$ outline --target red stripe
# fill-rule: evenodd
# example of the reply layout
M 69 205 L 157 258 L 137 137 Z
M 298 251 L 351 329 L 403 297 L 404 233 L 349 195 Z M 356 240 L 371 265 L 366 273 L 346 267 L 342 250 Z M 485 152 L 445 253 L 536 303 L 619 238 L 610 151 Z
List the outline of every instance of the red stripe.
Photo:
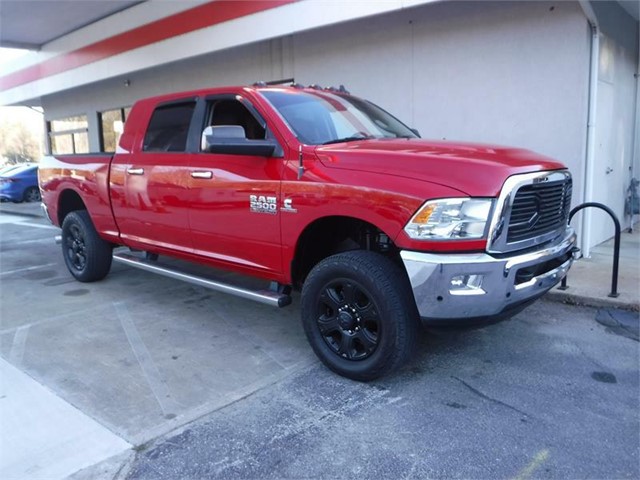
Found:
M 291 3 L 299 0 L 248 0 L 244 1 L 230 0 L 217 0 L 156 21 L 47 60 L 43 62 L 0 77 L 0 87 L 2 91 L 35 81 L 104 59 L 122 53 L 197 30 Z

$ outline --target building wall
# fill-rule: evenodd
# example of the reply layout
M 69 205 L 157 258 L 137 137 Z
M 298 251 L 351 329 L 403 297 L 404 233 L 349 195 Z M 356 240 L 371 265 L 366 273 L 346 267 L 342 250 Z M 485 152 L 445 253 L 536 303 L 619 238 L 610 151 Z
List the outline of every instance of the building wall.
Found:
M 638 178 L 640 171 L 640 158 L 634 152 L 636 137 L 636 106 L 634 101 L 637 87 L 637 80 L 633 75 L 638 73 L 639 55 L 638 24 L 618 5 L 613 2 L 592 2 L 597 17 L 600 30 L 598 75 L 595 168 L 593 195 L 592 201 L 603 203 L 613 209 L 624 226 L 631 220 L 624 215 L 624 199 L 632 176 Z M 595 211 L 593 215 L 592 244 L 596 245 L 613 236 L 613 223 L 605 212 Z
M 594 190 L 593 201 L 602 203 L 610 207 L 617 215 L 620 221 L 624 222 L 624 203 L 626 190 L 629 185 L 633 171 L 638 172 L 636 159 L 636 169 L 633 165 L 635 97 L 636 81 L 634 77 L 637 67 L 637 57 L 604 34 L 600 35 L 600 56 L 598 80 Z M 607 214 L 598 211 L 593 215 L 592 244 L 596 245 L 612 237 L 614 232 L 613 223 Z
M 211 86 L 246 84 L 252 83 L 258 79 L 270 78 L 271 68 L 268 55 L 274 40 L 237 48 L 218 53 L 168 65 L 162 68 L 156 68 L 130 74 L 41 98 L 46 121 L 78 114 L 87 114 L 89 121 L 89 142 L 91 151 L 99 151 L 98 112 L 119 107 L 130 106 L 138 99 L 161 94 L 188 90 Z
M 519 146 L 559 159 L 568 165 L 574 176 L 574 205 L 583 201 L 590 37 L 587 20 L 576 2 L 442 2 L 334 25 L 206 55 L 108 80 L 41 98 L 47 120 L 86 112 L 90 119 L 90 142 L 92 151 L 99 149 L 96 111 L 129 105 L 138 98 L 167 92 L 229 84 L 249 84 L 257 80 L 269 80 L 292 77 L 302 84 L 344 85 L 354 94 L 370 99 L 421 131 L 423 137 Z
M 47 120 L 84 112 L 94 117 L 96 111 L 130 104 L 140 97 L 200 87 L 293 77 L 299 82 L 332 85 L 344 84 L 355 94 L 371 99 L 421 131 L 424 137 L 514 145 L 532 149 L 565 161 L 578 176 L 584 147 L 588 61 L 588 37 L 585 19 L 576 4 L 536 2 L 454 2 L 429 5 L 400 12 L 334 26 L 238 48 L 125 76 L 45 97 L 42 101 Z M 92 130 L 92 148 L 98 149 L 97 131 Z

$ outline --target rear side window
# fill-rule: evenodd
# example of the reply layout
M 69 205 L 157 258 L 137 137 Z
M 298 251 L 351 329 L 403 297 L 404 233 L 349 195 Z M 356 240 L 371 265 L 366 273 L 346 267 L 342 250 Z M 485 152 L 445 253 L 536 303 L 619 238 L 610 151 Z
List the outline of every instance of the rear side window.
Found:
M 187 142 L 189 128 L 192 116 L 196 105 L 195 101 L 188 101 L 190 102 L 178 103 L 157 107 L 152 116 L 144 139 L 143 148 L 144 151 L 168 152 L 178 152 L 185 151 Z

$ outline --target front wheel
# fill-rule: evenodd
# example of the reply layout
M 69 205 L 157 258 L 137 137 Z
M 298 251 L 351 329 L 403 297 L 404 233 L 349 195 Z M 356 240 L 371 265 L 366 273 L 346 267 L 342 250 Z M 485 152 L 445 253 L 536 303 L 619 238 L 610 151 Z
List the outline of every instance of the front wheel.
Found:
M 418 314 L 406 275 L 398 266 L 389 259 L 377 253 L 366 251 L 350 251 L 331 256 L 321 261 L 312 269 L 303 286 L 301 304 L 303 326 L 308 340 L 316 354 L 327 367 L 345 377 L 361 381 L 373 380 L 400 367 L 414 352 L 418 331 Z
M 112 246 L 98 235 L 87 211 L 81 210 L 69 213 L 65 218 L 62 225 L 62 252 L 67 267 L 70 272 L 79 282 L 91 282 L 103 279 L 109 272 L 112 261 Z

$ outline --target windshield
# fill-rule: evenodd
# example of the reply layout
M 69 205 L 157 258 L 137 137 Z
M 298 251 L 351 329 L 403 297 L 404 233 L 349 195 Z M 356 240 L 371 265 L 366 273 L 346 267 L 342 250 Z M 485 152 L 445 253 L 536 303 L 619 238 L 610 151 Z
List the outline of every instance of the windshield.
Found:
M 315 145 L 371 138 L 417 138 L 410 128 L 388 113 L 370 102 L 349 96 L 344 96 L 324 91 L 312 92 L 298 92 L 271 90 L 260 92 L 282 116 L 301 142 L 311 145 Z

